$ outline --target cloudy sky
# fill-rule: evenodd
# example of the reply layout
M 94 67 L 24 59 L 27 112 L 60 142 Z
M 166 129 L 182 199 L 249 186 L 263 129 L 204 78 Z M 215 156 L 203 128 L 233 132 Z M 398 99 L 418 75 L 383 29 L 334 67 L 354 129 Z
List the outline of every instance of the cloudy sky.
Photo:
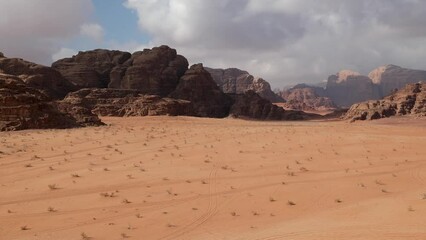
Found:
M 312 83 L 321 81 L 341 69 L 351 69 L 365 74 L 376 67 L 390 63 L 411 68 L 426 69 L 426 1 L 422 0 L 0 0 L 0 51 L 9 57 L 20 57 L 43 64 L 50 65 L 53 60 L 75 54 L 79 50 L 87 50 L 97 48 L 106 48 L 133 51 L 164 44 L 174 47 L 192 63 L 201 62 L 210 67 L 235 67 L 247 70 L 254 75 L 265 78 L 275 87 L 281 87 L 300 82 Z

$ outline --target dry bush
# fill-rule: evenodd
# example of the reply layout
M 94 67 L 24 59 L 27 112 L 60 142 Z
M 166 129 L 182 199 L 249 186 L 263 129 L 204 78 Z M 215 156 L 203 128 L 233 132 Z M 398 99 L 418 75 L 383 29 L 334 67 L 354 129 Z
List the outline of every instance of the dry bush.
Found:
M 50 190 L 56 190 L 60 188 L 55 184 L 49 184 L 48 186 Z

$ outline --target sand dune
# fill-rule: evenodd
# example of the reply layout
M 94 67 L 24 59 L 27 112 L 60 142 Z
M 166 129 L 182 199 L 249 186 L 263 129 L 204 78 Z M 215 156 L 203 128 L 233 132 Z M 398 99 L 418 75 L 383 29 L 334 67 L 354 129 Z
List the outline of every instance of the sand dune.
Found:
M 104 118 L 108 126 L 67 130 L 37 130 L 0 133 L 0 239 L 236 239 L 240 240 L 309 239 L 405 239 L 426 239 L 426 123 L 419 121 L 403 125 L 404 121 L 385 120 L 372 123 L 320 122 L 260 122 L 229 119 L 204 119 L 184 117 L 145 117 L 141 118 Z

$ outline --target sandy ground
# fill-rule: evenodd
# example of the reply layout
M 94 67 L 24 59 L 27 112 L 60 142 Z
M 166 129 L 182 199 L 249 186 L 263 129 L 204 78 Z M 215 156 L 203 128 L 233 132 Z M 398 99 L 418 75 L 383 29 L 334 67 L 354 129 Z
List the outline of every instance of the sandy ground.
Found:
M 324 122 L 256 122 L 228 119 L 202 119 L 182 117 L 148 117 L 144 118 L 105 118 L 109 126 L 68 130 L 40 130 L 0 133 L 0 239 L 200 239 L 272 240 L 277 239 L 328 239 L 384 239 L 426 239 L 426 121 L 420 120 L 413 124 L 370 123 Z

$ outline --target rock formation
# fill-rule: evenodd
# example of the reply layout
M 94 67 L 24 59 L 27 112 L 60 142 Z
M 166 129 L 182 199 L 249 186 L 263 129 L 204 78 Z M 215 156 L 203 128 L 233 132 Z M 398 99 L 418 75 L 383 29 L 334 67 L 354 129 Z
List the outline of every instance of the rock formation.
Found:
M 409 69 L 393 65 L 387 65 L 378 68 L 370 72 L 368 76 L 372 79 L 373 83 L 380 86 L 381 94 L 383 97 L 388 95 L 396 89 L 400 89 L 411 83 L 416 83 L 420 81 L 426 81 L 426 71 Z
M 55 102 L 51 102 L 51 98 L 39 90 L 29 86 L 20 78 L 16 76 L 5 74 L 0 74 L 0 131 L 31 129 L 44 128 L 66 128 L 93 125 L 98 125 L 102 124 L 98 117 L 92 114 L 86 108 L 79 106 L 66 106 Z
M 309 86 L 305 84 L 299 84 L 289 89 L 285 90 L 280 93 L 281 97 L 286 101 L 282 105 L 287 109 L 299 110 L 304 111 L 328 111 L 333 110 L 337 108 L 333 101 L 328 97 L 326 97 L 325 89 L 319 87 L 315 87 Z
M 263 98 L 253 91 L 249 90 L 242 94 L 238 94 L 232 95 L 234 103 L 231 108 L 229 115 L 233 117 L 240 118 L 252 119 L 263 120 L 303 120 L 312 119 L 318 116 L 314 114 L 308 114 L 301 111 L 287 111 L 282 108 L 275 105 L 270 102 L 270 101 Z
M 315 115 L 311 115 L 298 111 L 285 111 L 281 108 L 274 105 L 269 101 L 261 97 L 253 91 L 249 90 L 242 94 L 224 94 L 220 90 L 211 77 L 201 64 L 197 64 L 192 66 L 181 78 L 176 90 L 170 94 L 170 97 L 163 97 L 156 95 L 147 95 L 138 90 L 110 89 L 82 89 L 76 92 L 70 93 L 61 103 L 70 106 L 83 106 L 99 116 L 138 116 L 161 115 L 178 115 L 221 118 L 230 116 L 247 119 L 270 120 L 299 120 L 310 119 Z
M 370 120 L 384 118 L 397 115 L 397 116 L 406 115 L 426 116 L 426 83 L 418 83 L 414 84 L 407 84 L 404 88 L 393 93 L 382 100 L 372 101 L 368 101 L 356 104 L 351 107 L 344 117 L 344 119 L 353 121 L 360 120 Z
M 182 56 L 177 54 L 176 50 L 166 46 L 161 46 L 148 49 L 131 54 L 127 52 L 104 50 L 97 50 L 82 52 L 71 58 L 61 59 L 51 65 L 64 75 L 66 79 L 72 82 L 80 88 L 105 88 L 128 89 L 138 90 L 142 93 L 162 96 L 166 96 L 175 89 L 181 76 L 184 74 L 188 67 L 188 61 Z
M 201 117 L 211 117 L 220 118 L 225 117 L 228 115 L 231 104 L 231 99 L 219 89 L 209 72 L 205 70 L 202 64 L 197 64 L 192 66 L 181 78 L 175 90 L 169 96 L 176 99 L 181 99 L 190 101 L 195 115 Z
M 262 97 L 272 102 L 283 102 L 283 99 L 272 91 L 269 83 L 261 78 L 256 78 L 251 75 L 246 71 L 234 68 L 224 69 L 219 69 L 205 68 L 212 76 L 214 80 L 220 88 L 225 93 L 237 94 L 241 94 L 249 90 L 253 90 Z
M 52 68 L 58 70 L 66 79 L 74 84 L 79 88 L 106 88 L 110 82 L 110 74 L 113 68 L 126 62 L 131 56 L 131 54 L 127 52 L 115 51 L 101 49 L 93 50 L 92 51 L 80 52 L 76 55 L 69 58 L 62 59 L 57 61 L 52 64 Z
M 330 97 L 333 102 L 340 107 L 348 107 L 355 103 L 371 99 L 380 99 L 381 97 L 380 90 L 378 86 L 367 76 L 363 76 L 358 73 L 346 70 L 340 72 L 335 75 L 331 75 L 328 79 L 326 89 L 326 93 L 328 97 Z
M 60 99 L 64 97 L 68 92 L 75 90 L 75 86 L 62 77 L 60 73 L 53 69 L 52 68 L 40 65 L 17 58 L 7 58 L 3 56 L 0 59 L 0 73 L 2 73 L 16 76 L 25 82 L 28 87 L 32 87 L 38 89 L 42 91 L 47 95 L 55 99 Z
M 168 98 L 164 98 L 154 95 L 143 95 L 140 91 L 136 90 L 110 89 L 83 89 L 69 94 L 62 102 L 72 105 L 82 105 L 89 109 L 94 113 L 101 116 L 119 116 L 117 117 L 133 116 L 171 115 L 173 116 L 180 115 L 192 115 L 189 101 L 179 100 Z
M 135 89 L 140 91 L 145 94 L 149 94 L 162 96 L 166 96 L 172 92 L 176 87 L 180 79 L 185 73 L 188 68 L 188 62 L 185 57 L 177 54 L 176 50 L 166 46 L 162 46 L 151 49 L 146 49 L 140 52 L 133 53 L 132 57 L 122 65 L 115 67 L 111 73 L 111 83 L 107 86 L 111 88 L 130 89 Z
M 274 105 L 268 100 L 258 94 L 277 100 L 276 96 L 270 89 L 270 85 L 262 79 L 256 79 L 252 76 L 239 70 L 223 70 L 223 74 L 229 74 L 231 80 L 221 85 L 228 93 L 224 93 L 206 69 L 199 63 L 188 68 L 188 61 L 166 45 L 132 54 L 118 51 L 100 50 L 81 52 L 75 56 L 57 61 L 49 68 L 19 59 L 9 59 L 0 54 L 0 130 L 14 130 L 34 128 L 64 128 L 102 124 L 97 115 L 102 116 L 136 116 L 159 115 L 178 115 L 221 118 L 231 116 L 250 119 L 269 120 L 300 120 L 314 117 L 299 111 L 287 111 Z

